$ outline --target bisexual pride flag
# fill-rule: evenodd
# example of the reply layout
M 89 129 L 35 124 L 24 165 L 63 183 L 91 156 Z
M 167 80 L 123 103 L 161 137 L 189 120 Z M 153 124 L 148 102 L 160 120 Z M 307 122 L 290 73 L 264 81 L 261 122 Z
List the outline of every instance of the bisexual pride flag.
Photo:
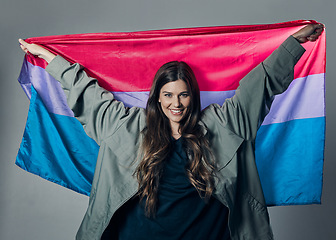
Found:
M 194 71 L 199 83 L 203 108 L 212 103 L 222 104 L 226 98 L 233 96 L 240 80 L 257 65 L 270 55 L 287 37 L 313 21 L 300 20 L 275 24 L 193 28 L 121 33 L 102 33 L 39 37 L 27 39 L 29 43 L 37 43 L 72 62 L 77 62 L 84 66 L 87 73 L 98 80 L 101 86 L 114 93 L 116 99 L 124 102 L 126 106 L 145 107 L 150 87 L 155 73 L 161 65 L 169 61 L 178 60 L 187 62 Z M 257 164 L 266 200 L 268 205 L 280 205 L 320 203 L 322 187 L 322 176 L 325 134 L 325 32 L 317 41 L 303 44 L 306 51 L 295 68 L 295 79 L 285 93 L 276 96 L 269 114 L 258 131 L 255 151 Z M 46 62 L 31 55 L 25 55 L 19 81 L 30 100 L 30 106 L 25 131 L 17 157 L 16 164 L 25 170 L 83 194 L 89 195 L 99 146 L 86 135 L 82 127 L 66 104 L 66 99 L 60 84 L 45 71 Z

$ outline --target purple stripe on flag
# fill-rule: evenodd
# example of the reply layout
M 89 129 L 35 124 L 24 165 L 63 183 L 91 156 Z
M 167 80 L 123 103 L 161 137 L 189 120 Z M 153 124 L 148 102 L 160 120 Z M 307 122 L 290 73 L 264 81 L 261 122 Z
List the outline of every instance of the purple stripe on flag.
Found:
M 202 91 L 200 92 L 201 102 L 201 108 L 203 109 L 211 104 L 216 103 L 220 105 L 221 105 L 224 103 L 225 99 L 233 97 L 235 93 L 235 90 L 231 90 L 229 91 Z
M 19 81 L 21 84 L 24 83 L 25 87 L 22 88 L 27 89 L 29 86 L 29 90 L 25 91 L 28 97 L 30 97 L 30 87 L 29 82 L 32 84 L 42 99 L 45 105 L 49 112 L 62 115 L 69 116 L 73 117 L 74 115 L 72 111 L 68 107 L 65 94 L 62 88 L 61 89 L 61 84 L 57 81 L 48 73 L 43 68 L 34 65 L 30 63 L 25 60 L 24 67 L 21 72 L 19 77 Z
M 271 109 L 269 113 L 264 120 L 262 125 L 266 125 L 274 123 L 280 123 L 297 119 L 301 119 L 323 117 L 325 116 L 325 101 L 324 96 L 325 88 L 324 90 L 325 74 L 323 73 L 319 74 L 312 75 L 302 78 L 295 79 L 284 93 L 276 96 L 272 104 Z
M 134 107 L 132 106 L 138 107 L 145 108 L 149 94 L 149 92 L 148 91 L 144 92 L 112 92 L 116 100 L 123 102 L 126 107 Z
M 29 65 L 31 65 L 25 58 L 24 60 L 21 69 L 21 71 L 18 80 L 21 85 L 21 86 L 29 99 L 31 98 L 31 81 L 29 72 L 29 68 L 33 67 Z

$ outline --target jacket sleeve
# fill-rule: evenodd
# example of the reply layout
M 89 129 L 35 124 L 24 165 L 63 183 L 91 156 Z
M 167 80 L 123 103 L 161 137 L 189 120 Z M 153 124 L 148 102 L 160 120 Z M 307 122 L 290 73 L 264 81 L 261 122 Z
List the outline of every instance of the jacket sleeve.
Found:
M 206 118 L 209 121 L 219 121 L 224 126 L 245 140 L 254 140 L 258 129 L 267 114 L 273 99 L 274 95 L 282 93 L 288 88 L 294 77 L 294 67 L 304 52 L 306 51 L 294 37 L 290 36 L 264 61 L 255 68 L 241 80 L 235 94 L 232 98 L 226 100 L 225 103 L 221 106 L 215 104 L 210 106 L 206 111 L 210 116 Z
M 112 93 L 99 86 L 97 80 L 88 76 L 81 65 L 77 64 L 71 64 L 60 56 L 56 56 L 46 67 L 46 71 L 61 83 L 63 89 L 66 95 L 68 104 L 74 115 L 82 124 L 87 134 L 96 141 L 99 145 L 102 140 L 116 131 L 122 122 L 128 118 L 134 111 L 138 111 L 138 108 L 126 108 L 123 103 L 115 100 Z

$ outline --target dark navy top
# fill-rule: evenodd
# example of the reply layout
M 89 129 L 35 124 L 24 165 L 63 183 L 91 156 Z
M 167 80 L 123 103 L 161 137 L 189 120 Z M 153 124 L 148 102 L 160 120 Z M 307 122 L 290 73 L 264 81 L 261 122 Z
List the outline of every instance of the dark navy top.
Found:
M 138 198 L 135 198 L 126 203 L 116 214 L 113 218 L 117 220 L 109 225 L 119 234 L 117 238 L 103 238 L 101 239 L 138 240 L 158 239 L 163 240 L 187 239 L 198 240 L 230 240 L 228 226 L 228 209 L 212 196 L 206 204 L 200 197 L 196 190 L 191 184 L 186 174 L 187 155 L 183 148 L 182 138 L 172 142 L 173 147 L 172 152 L 166 163 L 160 185 L 158 195 L 158 204 L 155 218 L 147 218 L 144 214 L 144 201 L 140 203 Z

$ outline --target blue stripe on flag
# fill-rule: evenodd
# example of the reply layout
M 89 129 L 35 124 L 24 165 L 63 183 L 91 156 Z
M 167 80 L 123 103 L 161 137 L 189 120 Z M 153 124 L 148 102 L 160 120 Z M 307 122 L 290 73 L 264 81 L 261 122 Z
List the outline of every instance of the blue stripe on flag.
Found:
M 320 134 L 325 132 L 325 117 L 301 119 L 287 122 L 262 126 L 259 130 L 256 141 L 256 161 L 259 173 L 267 204 L 268 206 L 277 205 L 306 204 L 317 203 L 321 203 L 323 161 L 324 141 L 325 134 Z
M 16 164 L 20 167 L 39 176 L 83 194 L 90 195 L 91 187 L 98 151 L 98 145 L 90 138 L 85 133 L 82 126 L 76 118 L 49 113 L 36 91 L 32 86 L 31 91 L 32 92 L 30 105 L 27 122 L 22 142 L 16 160 Z

